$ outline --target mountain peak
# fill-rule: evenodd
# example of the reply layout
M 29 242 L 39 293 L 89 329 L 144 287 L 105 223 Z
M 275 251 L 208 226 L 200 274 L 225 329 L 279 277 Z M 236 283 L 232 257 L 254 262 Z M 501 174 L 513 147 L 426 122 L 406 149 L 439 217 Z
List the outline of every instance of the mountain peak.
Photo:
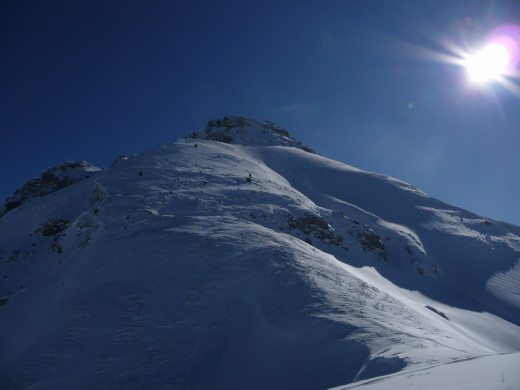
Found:
M 118 156 L 114 167 L 101 171 L 85 162 L 66 162 L 51 168 L 16 192 L 6 206 L 13 209 L 0 219 L 0 388 L 105 388 L 292 389 L 359 388 L 382 382 L 378 388 L 407 388 L 413 382 L 396 384 L 398 379 L 425 372 L 421 384 L 446 388 L 440 377 L 443 369 L 459 382 L 447 388 L 463 388 L 467 375 L 453 368 L 482 358 L 478 370 L 485 388 L 519 388 L 518 360 L 520 356 L 520 228 L 498 223 L 433 199 L 402 182 L 382 175 L 365 172 L 333 160 L 291 148 L 253 145 L 281 145 L 303 147 L 283 129 L 263 120 L 234 117 L 211 121 L 203 132 L 132 157 Z M 200 139 L 238 143 L 232 146 Z M 435 369 L 437 382 L 427 382 Z M 502 365 L 504 356 L 510 356 L 506 369 Z
M 240 116 L 226 116 L 221 119 L 214 119 L 208 122 L 206 128 L 202 131 L 192 133 L 186 137 L 188 138 L 212 140 L 225 143 L 229 143 L 250 146 L 272 146 L 277 145 L 295 147 L 311 153 L 315 153 L 312 149 L 304 145 L 298 140 L 291 136 L 287 130 L 267 120 L 262 119 L 248 118 Z

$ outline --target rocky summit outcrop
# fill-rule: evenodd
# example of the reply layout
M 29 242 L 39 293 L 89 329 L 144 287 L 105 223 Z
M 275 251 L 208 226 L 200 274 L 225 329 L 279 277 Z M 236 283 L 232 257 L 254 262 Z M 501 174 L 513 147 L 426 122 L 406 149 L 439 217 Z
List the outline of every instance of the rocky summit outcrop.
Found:
M 187 138 L 211 140 L 226 143 L 257 146 L 284 146 L 295 147 L 311 153 L 316 153 L 309 147 L 304 145 L 299 141 L 290 135 L 287 130 L 267 120 L 247 118 L 239 116 L 226 116 L 221 119 L 214 119 L 208 122 L 205 130 L 189 134 Z
M 35 198 L 41 197 L 51 193 L 87 178 L 96 173 L 103 170 L 85 161 L 74 162 L 72 161 L 67 161 L 45 170 L 40 178 L 33 178 L 26 182 L 21 188 L 16 190 L 6 201 L 0 208 L 0 217 L 9 211 Z

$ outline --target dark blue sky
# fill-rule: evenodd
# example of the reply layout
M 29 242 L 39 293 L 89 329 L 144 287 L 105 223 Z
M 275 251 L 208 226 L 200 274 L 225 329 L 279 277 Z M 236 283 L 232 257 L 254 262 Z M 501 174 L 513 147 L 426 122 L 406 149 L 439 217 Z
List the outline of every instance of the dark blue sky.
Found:
M 266 118 L 288 129 L 291 134 L 323 155 L 368 170 L 387 174 L 408 182 L 439 199 L 492 218 L 520 224 L 520 99 L 498 84 L 483 88 L 469 87 L 463 67 L 426 59 L 426 49 L 445 54 L 448 40 L 464 50 L 482 40 L 490 29 L 503 24 L 520 24 L 520 5 L 517 1 L 411 0 L 407 1 L 367 0 L 322 1 L 66 1 L 3 1 L 0 5 L 0 131 L 1 201 L 31 177 L 39 176 L 44 169 L 65 160 L 86 160 L 98 166 L 107 167 L 118 154 L 133 154 L 168 143 L 204 127 L 209 119 L 226 115 L 240 115 Z

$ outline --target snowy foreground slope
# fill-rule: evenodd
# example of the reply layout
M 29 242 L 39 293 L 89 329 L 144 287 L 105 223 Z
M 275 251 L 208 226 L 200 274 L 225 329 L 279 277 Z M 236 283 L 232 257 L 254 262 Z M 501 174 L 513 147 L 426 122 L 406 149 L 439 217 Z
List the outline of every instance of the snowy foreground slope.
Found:
M 18 199 L 0 219 L 0 389 L 131 388 L 197 389 L 454 388 L 518 389 L 520 381 L 520 227 L 490 220 L 431 198 L 410 185 L 388 177 L 370 173 L 321 157 L 270 122 L 234 117 L 212 121 L 204 131 L 129 159 L 120 158 L 107 170 L 88 169 L 89 174 L 49 193 Z

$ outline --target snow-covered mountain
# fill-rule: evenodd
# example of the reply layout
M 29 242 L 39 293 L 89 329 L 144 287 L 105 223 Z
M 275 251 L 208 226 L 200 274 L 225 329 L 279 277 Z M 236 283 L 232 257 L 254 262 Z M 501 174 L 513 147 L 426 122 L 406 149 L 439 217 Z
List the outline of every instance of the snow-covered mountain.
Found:
M 367 172 L 320 156 L 269 121 L 227 116 L 210 122 L 205 130 L 131 158 L 119 157 L 110 168 L 100 170 L 86 163 L 66 163 L 51 190 L 44 186 L 44 177 L 30 181 L 4 205 L 0 232 L 0 388 L 63 389 L 73 388 L 258 389 L 370 388 L 458 388 L 467 381 L 495 388 L 519 388 L 520 380 L 520 228 L 488 219 L 435 200 L 409 184 L 389 177 Z

